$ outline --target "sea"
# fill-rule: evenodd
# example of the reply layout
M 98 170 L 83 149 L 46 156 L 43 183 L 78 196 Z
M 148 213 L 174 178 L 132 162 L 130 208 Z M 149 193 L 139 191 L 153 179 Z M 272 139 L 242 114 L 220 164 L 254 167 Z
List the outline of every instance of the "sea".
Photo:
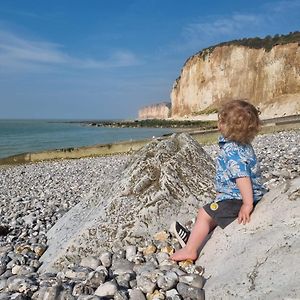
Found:
M 31 152 L 76 147 L 87 146 L 117 142 L 121 141 L 138 140 L 149 138 L 157 137 L 174 132 L 174 129 L 166 128 L 120 128 L 98 127 L 90 126 L 80 123 L 70 123 L 70 120 L 6 120 L 2 119 L 0 122 L 0 159 L 14 155 Z

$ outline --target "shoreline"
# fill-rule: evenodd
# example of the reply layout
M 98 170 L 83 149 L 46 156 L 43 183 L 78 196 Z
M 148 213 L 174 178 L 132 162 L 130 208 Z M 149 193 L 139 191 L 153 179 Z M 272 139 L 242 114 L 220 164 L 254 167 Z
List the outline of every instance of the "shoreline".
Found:
M 64 159 L 76 159 L 92 157 L 97 157 L 121 154 L 129 154 L 138 150 L 153 139 L 149 139 L 115 142 L 117 143 L 100 144 L 88 146 L 69 148 L 55 149 L 38 152 L 32 152 L 15 155 L 4 158 L 0 158 L 0 167 L 38 162 L 41 161 L 48 161 Z M 186 132 L 192 135 L 200 144 L 207 145 L 215 143 L 219 134 L 218 129 L 200 130 L 196 130 L 192 128 L 184 128 L 183 130 L 179 130 L 175 133 Z M 279 123 L 267 123 L 262 127 L 261 134 L 284 131 L 287 130 L 300 130 L 300 124 L 299 120 L 291 121 L 282 121 Z M 173 133 L 167 134 L 154 138 L 158 139 L 165 139 Z

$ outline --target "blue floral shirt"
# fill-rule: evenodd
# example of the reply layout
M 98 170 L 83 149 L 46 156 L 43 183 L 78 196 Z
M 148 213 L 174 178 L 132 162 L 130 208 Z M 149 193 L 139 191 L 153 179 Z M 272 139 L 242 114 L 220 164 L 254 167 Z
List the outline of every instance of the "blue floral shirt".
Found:
M 259 165 L 255 153 L 251 144 L 239 144 L 233 141 L 226 140 L 222 135 L 219 139 L 220 152 L 216 161 L 216 189 L 218 193 L 216 200 L 217 201 L 232 199 L 242 200 L 241 194 L 236 184 L 236 178 L 245 177 L 250 177 L 252 183 L 254 202 L 256 202 L 260 200 L 266 191 L 261 182 L 261 175 Z

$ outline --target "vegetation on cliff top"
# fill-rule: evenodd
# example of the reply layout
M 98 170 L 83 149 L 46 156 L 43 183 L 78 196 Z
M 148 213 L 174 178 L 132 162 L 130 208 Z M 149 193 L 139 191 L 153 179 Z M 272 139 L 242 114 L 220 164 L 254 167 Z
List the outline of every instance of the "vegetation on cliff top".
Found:
M 200 56 L 205 61 L 206 56 L 213 52 L 213 50 L 217 47 L 236 45 L 237 46 L 244 46 L 249 48 L 260 49 L 265 49 L 266 52 L 269 52 L 274 46 L 287 44 L 290 43 L 296 43 L 300 44 L 300 31 L 290 32 L 290 33 L 286 35 L 281 35 L 277 34 L 273 36 L 268 35 L 264 38 L 255 37 L 253 38 L 246 38 L 234 40 L 223 42 L 207 48 L 205 48 L 197 53 L 186 61 L 186 62 L 190 59 L 195 56 Z
M 299 30 L 294 32 L 290 32 L 289 34 L 285 35 L 281 35 L 277 34 L 272 37 L 272 36 L 268 35 L 264 38 L 255 37 L 253 38 L 246 38 L 240 39 L 224 42 L 218 44 L 204 49 L 197 54 L 205 53 L 208 49 L 211 53 L 212 52 L 214 48 L 224 46 L 236 45 L 249 47 L 250 48 L 260 49 L 263 48 L 267 51 L 270 51 L 274 46 L 287 44 L 290 43 L 300 43 L 300 34 Z

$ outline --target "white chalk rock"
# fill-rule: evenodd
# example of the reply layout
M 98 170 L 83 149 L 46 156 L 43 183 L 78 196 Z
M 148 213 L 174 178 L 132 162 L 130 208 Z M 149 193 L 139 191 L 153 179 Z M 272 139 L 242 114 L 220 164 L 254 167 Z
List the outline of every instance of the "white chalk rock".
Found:
M 254 212 L 251 216 L 251 222 L 246 225 L 240 225 L 236 220 L 224 230 L 217 228 L 203 249 L 197 263 L 205 267 L 204 276 L 208 279 L 204 287 L 207 299 L 297 299 L 300 294 L 299 274 L 300 258 L 300 177 L 299 177 L 269 191 L 256 207 Z
M 81 257 L 90 256 L 97 256 L 105 249 L 110 249 L 114 247 L 123 247 L 127 245 L 133 245 L 148 240 L 156 233 L 169 227 L 171 222 L 180 218 L 183 222 L 195 215 L 198 207 L 208 202 L 214 195 L 214 164 L 212 160 L 199 144 L 188 134 L 173 134 L 169 139 L 155 140 L 145 146 L 134 154 L 125 167 L 121 164 L 119 174 L 114 182 L 102 182 L 90 192 L 89 196 L 65 214 L 47 234 L 49 246 L 41 259 L 43 263 L 39 272 L 47 272 L 62 269 L 72 262 L 77 263 Z

